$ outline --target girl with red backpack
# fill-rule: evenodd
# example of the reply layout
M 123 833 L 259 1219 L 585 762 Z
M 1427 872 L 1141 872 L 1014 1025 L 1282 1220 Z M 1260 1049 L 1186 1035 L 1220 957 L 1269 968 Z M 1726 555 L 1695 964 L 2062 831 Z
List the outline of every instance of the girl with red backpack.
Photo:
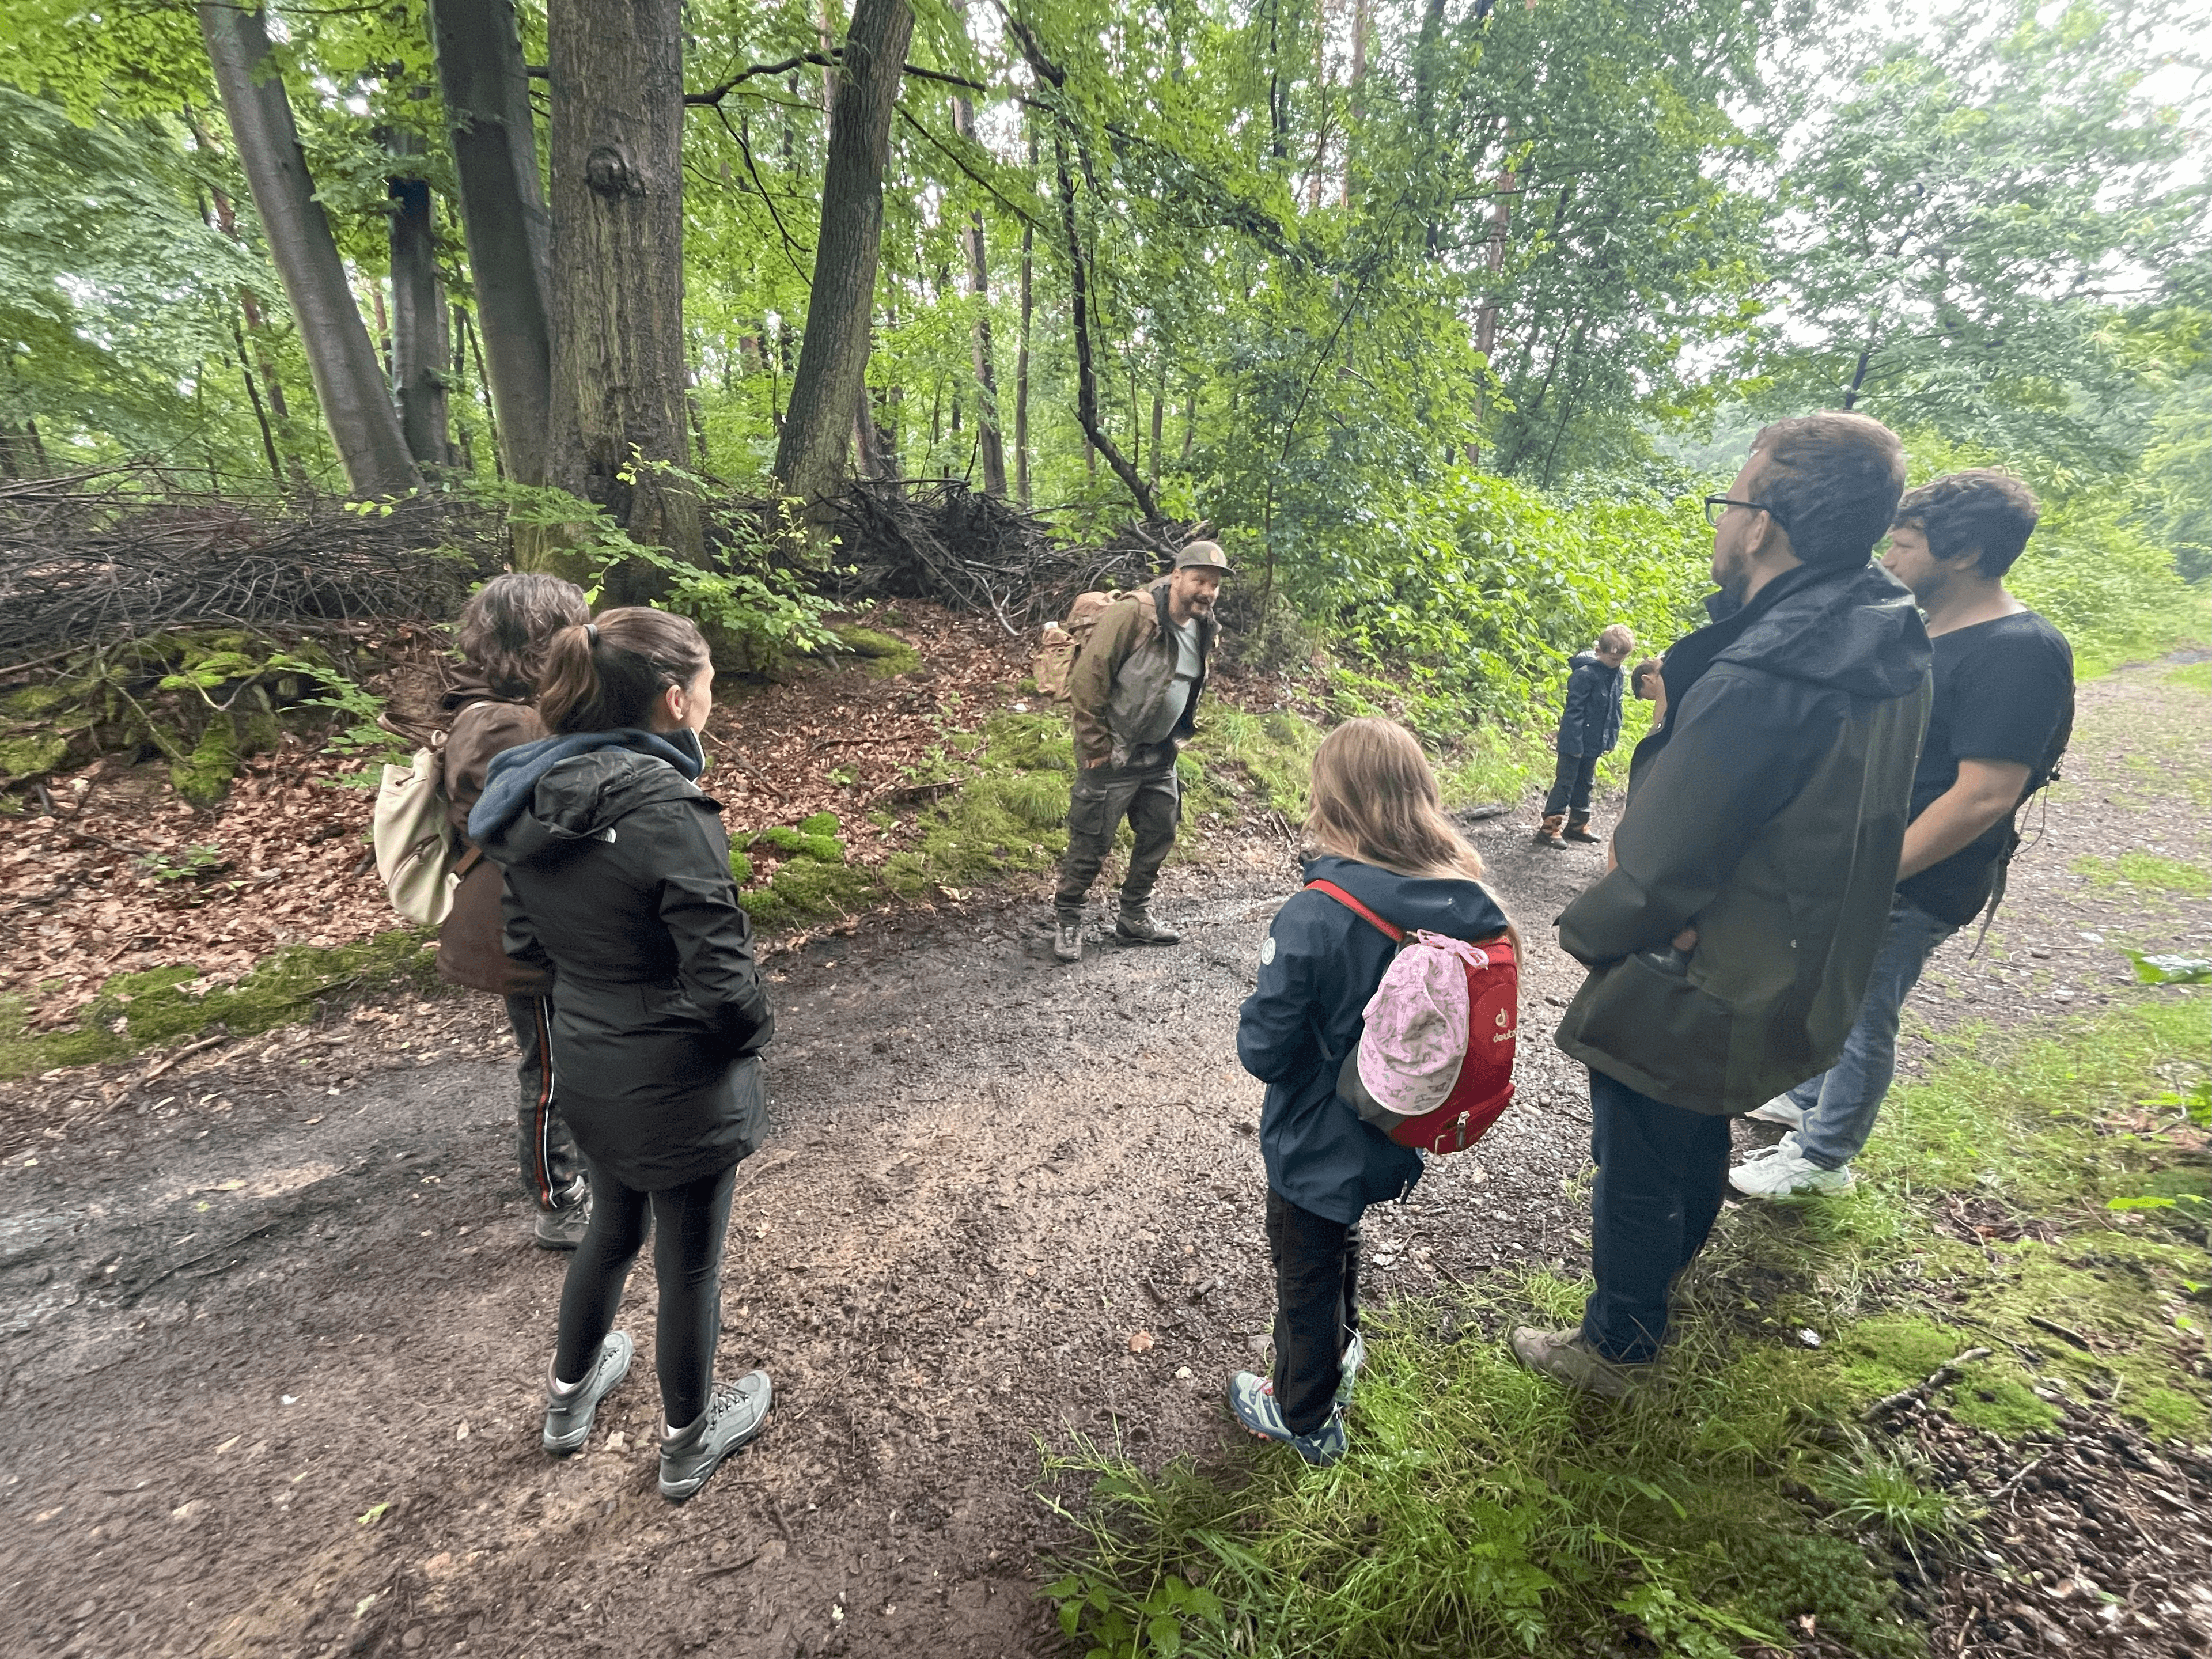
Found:
M 1434 775 L 1413 735 L 1393 721 L 1363 718 L 1341 724 L 1323 742 L 1312 762 L 1304 888 L 1277 911 L 1262 948 L 1256 989 L 1241 1007 L 1237 1048 L 1245 1069 L 1267 1085 L 1260 1133 L 1268 1183 L 1265 1222 L 1279 1293 L 1272 1376 L 1237 1373 L 1228 1389 L 1231 1411 L 1249 1432 L 1290 1444 L 1311 1465 L 1333 1463 L 1345 1450 L 1344 1411 L 1364 1352 L 1357 1322 L 1358 1227 L 1367 1205 L 1403 1199 L 1420 1176 L 1425 1133 L 1395 1139 L 1393 1128 L 1430 1126 L 1478 1067 L 1473 1055 L 1489 1032 L 1471 1032 L 1468 996 L 1456 993 L 1457 1036 L 1438 1038 L 1449 1020 L 1407 1013 L 1404 997 L 1394 1007 L 1389 1051 L 1362 1052 L 1368 1010 L 1389 973 L 1421 1000 L 1426 986 L 1452 988 L 1436 968 L 1455 955 L 1474 961 L 1498 959 L 1510 1006 L 1518 933 L 1482 882 L 1482 860 L 1443 813 Z M 1400 939 L 1426 934 L 1425 949 L 1395 973 Z M 1502 1030 L 1507 1067 L 1516 1015 Z M 1498 1096 L 1474 1133 L 1503 1107 Z

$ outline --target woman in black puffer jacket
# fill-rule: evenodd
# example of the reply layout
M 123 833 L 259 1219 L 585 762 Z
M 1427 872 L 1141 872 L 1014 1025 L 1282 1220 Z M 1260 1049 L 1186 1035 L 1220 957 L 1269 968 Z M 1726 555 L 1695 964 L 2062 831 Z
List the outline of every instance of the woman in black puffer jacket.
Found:
M 594 1208 L 565 1283 L 542 1443 L 556 1455 L 578 1449 L 588 1437 L 597 1404 L 627 1373 L 633 1342 L 611 1328 L 629 1270 L 653 1221 L 659 1292 L 656 1360 L 665 1415 L 659 1488 L 675 1501 L 696 1492 L 722 1460 L 761 1431 L 773 1396 L 763 1370 L 715 1390 L 712 1368 L 720 1322 L 719 1273 L 737 1166 L 763 1139 L 766 1115 L 760 1054 L 772 1035 L 773 1018 L 732 880 L 719 805 L 696 787 L 714 673 L 704 640 L 689 620 L 632 607 L 560 632 L 547 650 L 538 708 L 553 736 L 499 755 L 469 820 L 470 838 L 507 872 L 505 949 L 520 960 L 550 964 L 557 977 L 551 1048 L 569 1125 L 589 1164 Z

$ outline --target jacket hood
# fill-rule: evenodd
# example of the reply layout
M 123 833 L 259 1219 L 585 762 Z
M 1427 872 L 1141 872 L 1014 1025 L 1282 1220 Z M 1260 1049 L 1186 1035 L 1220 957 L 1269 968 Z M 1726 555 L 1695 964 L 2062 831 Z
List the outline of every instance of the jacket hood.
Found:
M 1880 565 L 1872 562 L 1840 569 L 1831 566 L 1803 565 L 1784 574 L 1747 607 L 1754 613 L 1741 632 L 1713 660 L 1743 664 L 1777 676 L 1834 688 L 1849 695 L 1886 700 L 1912 693 L 1931 669 L 1932 651 L 1911 591 Z M 1723 601 L 1720 610 L 1736 611 Z
M 488 858 L 505 867 L 526 864 L 568 842 L 602 836 L 619 819 L 639 808 L 665 800 L 702 798 L 694 781 L 705 768 L 698 736 L 685 727 L 665 734 L 629 730 L 559 735 L 504 751 L 491 762 L 483 794 L 469 817 L 468 835 Z
M 1304 865 L 1304 881 L 1328 880 L 1407 932 L 1426 931 L 1468 940 L 1492 938 L 1505 930 L 1507 918 L 1486 889 L 1471 880 L 1410 878 L 1335 854 L 1322 854 L 1309 860 Z
M 471 704 L 487 701 L 510 703 L 528 703 L 528 695 L 514 695 L 511 690 L 495 690 L 481 671 L 472 665 L 465 662 L 447 666 L 443 675 L 440 706 L 441 711 L 450 717 Z

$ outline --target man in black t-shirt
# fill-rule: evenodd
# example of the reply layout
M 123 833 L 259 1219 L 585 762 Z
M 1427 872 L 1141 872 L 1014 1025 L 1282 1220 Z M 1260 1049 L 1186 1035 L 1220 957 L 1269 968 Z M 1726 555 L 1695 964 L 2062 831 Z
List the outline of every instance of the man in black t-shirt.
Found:
M 1867 1141 L 1893 1076 L 1899 1012 L 1930 953 L 1987 903 L 2014 840 L 2014 816 L 2026 793 L 2046 781 L 2072 730 L 2073 658 L 2064 636 L 2004 589 L 2002 578 L 2023 550 L 2039 516 L 2033 495 L 2022 483 L 1998 471 L 1977 470 L 1950 475 L 1903 496 L 1883 563 L 1915 592 L 1934 650 L 1934 702 L 1917 769 L 1890 925 L 1857 1020 L 1838 1064 L 1750 1114 L 1792 1128 L 1779 1144 L 1730 1170 L 1730 1185 L 1749 1197 L 1847 1191 L 1855 1182 L 1849 1164 Z

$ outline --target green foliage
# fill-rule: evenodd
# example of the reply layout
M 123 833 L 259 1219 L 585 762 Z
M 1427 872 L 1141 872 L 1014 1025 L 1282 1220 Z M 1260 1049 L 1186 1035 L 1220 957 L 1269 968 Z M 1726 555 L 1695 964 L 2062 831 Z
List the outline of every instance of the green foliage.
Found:
M 1514 717 L 1558 702 L 1568 659 L 1611 622 L 1626 622 L 1643 640 L 1670 641 L 1698 623 L 1694 601 L 1705 591 L 1711 532 L 1692 503 L 1642 496 L 1556 501 L 1509 482 L 1461 470 L 1323 565 L 1287 574 L 1294 598 L 1359 663 L 1388 680 L 1340 679 L 1345 713 L 1382 711 L 1369 693 L 1395 696 L 1400 714 L 1434 743 L 1465 732 L 1470 714 Z
M 789 502 L 782 503 L 781 528 L 771 534 L 748 515 L 725 520 L 706 568 L 688 563 L 665 550 L 638 544 L 607 510 L 557 488 L 476 479 L 464 486 L 470 496 L 499 510 L 507 527 L 550 539 L 594 605 L 613 571 L 623 569 L 626 581 L 649 580 L 662 589 L 658 606 L 697 622 L 724 666 L 743 671 L 769 669 L 791 653 L 812 653 L 838 643 L 822 619 L 838 607 L 809 589 L 803 574 L 777 562 L 777 549 L 803 541 Z M 699 481 L 669 465 L 638 461 L 671 477 L 678 486 L 696 489 Z

